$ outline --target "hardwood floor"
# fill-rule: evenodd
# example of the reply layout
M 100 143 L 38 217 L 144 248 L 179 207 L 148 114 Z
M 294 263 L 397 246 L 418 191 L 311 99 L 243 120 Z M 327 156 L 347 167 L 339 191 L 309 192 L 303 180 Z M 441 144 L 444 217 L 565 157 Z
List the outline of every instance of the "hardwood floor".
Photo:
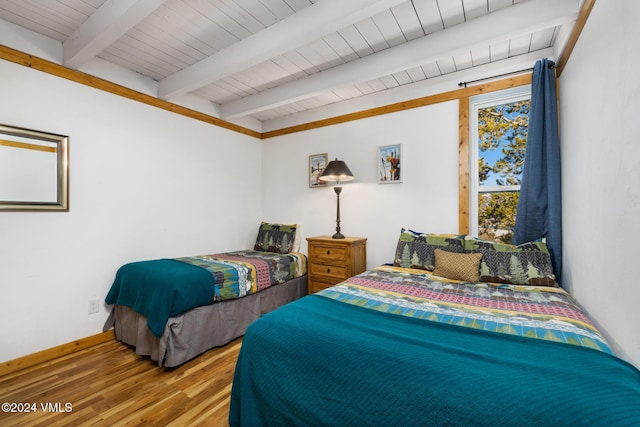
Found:
M 211 350 L 176 368 L 161 368 L 148 358 L 136 355 L 133 349 L 115 340 L 100 344 L 67 356 L 0 377 L 0 403 L 16 404 L 13 409 L 21 409 L 27 403 L 31 412 L 13 413 L 5 411 L 5 405 L 0 413 L 0 425 L 5 426 L 148 425 L 177 426 L 228 426 L 228 417 L 231 386 L 235 364 L 242 341 L 241 337 L 225 346 Z

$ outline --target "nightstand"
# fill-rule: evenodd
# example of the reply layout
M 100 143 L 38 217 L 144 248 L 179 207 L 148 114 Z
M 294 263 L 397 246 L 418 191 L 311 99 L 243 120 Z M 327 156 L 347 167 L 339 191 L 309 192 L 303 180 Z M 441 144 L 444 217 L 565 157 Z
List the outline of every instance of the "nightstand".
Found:
M 366 238 L 348 237 L 341 239 L 334 239 L 329 236 L 308 237 L 308 258 L 309 262 L 308 275 L 308 285 L 309 293 L 314 293 L 334 285 L 366 270 Z

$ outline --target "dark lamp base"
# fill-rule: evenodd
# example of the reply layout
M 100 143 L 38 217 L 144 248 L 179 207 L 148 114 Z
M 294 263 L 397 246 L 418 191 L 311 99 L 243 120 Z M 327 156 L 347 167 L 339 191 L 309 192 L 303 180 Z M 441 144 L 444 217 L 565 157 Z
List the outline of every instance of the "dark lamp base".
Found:
M 334 239 L 344 239 L 345 237 L 344 235 L 338 232 L 336 233 L 331 237 Z

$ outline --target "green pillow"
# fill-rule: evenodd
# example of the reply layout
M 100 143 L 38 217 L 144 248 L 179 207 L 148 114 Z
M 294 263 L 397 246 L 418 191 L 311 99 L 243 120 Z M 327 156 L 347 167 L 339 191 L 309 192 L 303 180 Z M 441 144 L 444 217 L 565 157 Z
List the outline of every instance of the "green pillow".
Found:
M 394 261 L 394 266 L 406 268 L 415 268 L 433 271 L 435 267 L 435 257 L 434 250 L 440 248 L 449 252 L 464 253 L 464 235 L 448 234 L 430 234 L 413 231 L 402 227 L 396 250 Z
M 475 237 L 467 236 L 464 242 L 466 252 L 477 252 L 482 254 L 482 260 L 480 266 L 480 281 L 487 282 L 507 283 L 521 285 L 550 286 L 558 286 L 554 273 L 549 252 L 545 240 L 541 239 L 516 246 L 499 242 L 483 240 Z
M 261 222 L 254 247 L 254 250 L 272 252 L 284 254 L 290 253 L 293 248 L 297 228 L 297 224 L 274 224 L 263 222 Z

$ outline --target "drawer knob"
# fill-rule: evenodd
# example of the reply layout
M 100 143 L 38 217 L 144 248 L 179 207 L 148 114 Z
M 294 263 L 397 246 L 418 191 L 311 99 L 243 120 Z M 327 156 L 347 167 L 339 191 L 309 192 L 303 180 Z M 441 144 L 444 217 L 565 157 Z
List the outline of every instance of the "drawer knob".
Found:
M 327 250 L 327 255 L 331 254 L 330 253 L 330 250 Z
M 330 273 L 330 268 L 327 268 L 327 273 Z

